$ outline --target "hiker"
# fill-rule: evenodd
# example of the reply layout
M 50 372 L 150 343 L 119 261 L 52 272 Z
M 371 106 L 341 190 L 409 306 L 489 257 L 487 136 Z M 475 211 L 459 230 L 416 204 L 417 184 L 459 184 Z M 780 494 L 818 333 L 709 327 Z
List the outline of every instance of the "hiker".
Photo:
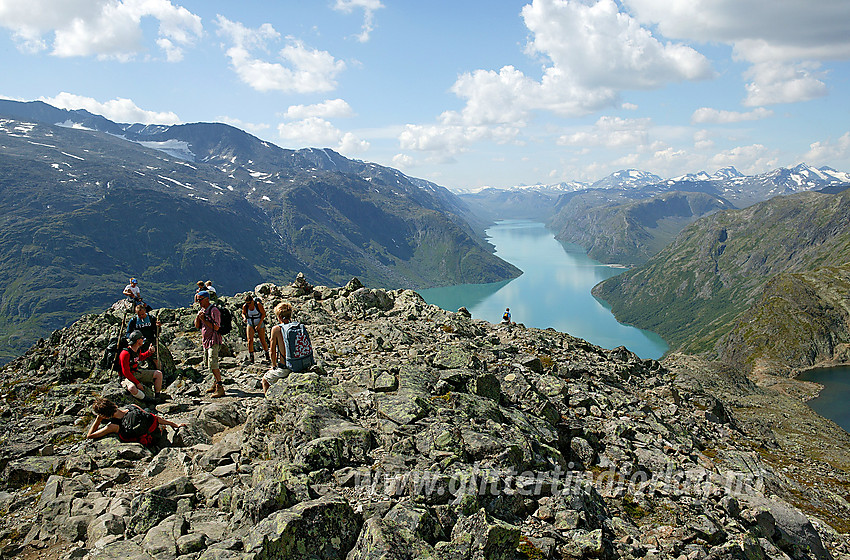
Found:
M 132 332 L 128 338 L 129 346 L 123 349 L 119 355 L 121 385 L 134 397 L 148 403 L 157 403 L 162 402 L 161 390 L 163 381 L 163 376 L 161 370 L 139 369 L 139 363 L 151 357 L 154 351 L 140 352 L 141 347 L 144 343 L 144 335 L 138 330 Z M 153 384 L 154 394 L 146 394 L 143 383 Z
M 221 314 L 217 307 L 210 305 L 210 295 L 208 291 L 202 290 L 196 295 L 201 308 L 194 321 L 195 327 L 201 329 L 204 352 L 203 362 L 204 368 L 208 368 L 212 371 L 214 378 L 213 384 L 205 391 L 211 394 L 211 398 L 219 398 L 225 396 L 225 391 L 223 385 L 218 361 L 219 349 L 222 342 L 222 337 L 218 332 L 221 322 Z
M 296 321 L 291 321 L 292 309 L 290 304 L 284 302 L 277 305 L 274 311 L 280 322 L 271 329 L 271 346 L 270 353 L 271 369 L 264 374 L 262 381 L 263 392 L 267 392 L 272 383 L 285 378 L 292 372 L 301 372 L 312 366 L 315 362 L 309 336 L 304 325 Z M 278 367 L 278 355 L 283 357 L 285 368 Z
M 119 408 L 114 402 L 102 397 L 95 400 L 92 407 L 96 417 L 86 436 L 87 439 L 98 439 L 115 432 L 121 441 L 130 442 L 138 442 L 146 445 L 157 444 L 165 436 L 163 426 L 168 426 L 177 429 L 188 425 L 184 423 L 177 424 L 142 409 L 135 404 L 126 409 Z
M 198 301 L 198 295 L 201 291 L 205 291 L 206 289 L 205 283 L 203 281 L 199 281 L 195 284 L 197 285 L 193 300 L 196 304 Z
M 212 280 L 207 280 L 209 281 L 206 281 L 204 289 L 210 293 L 210 299 L 213 300 L 217 300 L 217 294 L 215 288 L 214 289 Z
M 510 309 L 506 308 L 502 318 L 502 323 L 510 324 L 511 322 L 511 316 Z
M 154 315 L 148 313 L 147 306 L 143 304 L 137 304 L 135 307 L 136 316 L 131 319 L 128 323 L 126 332 L 128 336 L 137 330 L 141 332 L 144 337 L 144 342 L 140 350 L 142 352 L 147 352 L 152 344 L 158 344 L 158 332 L 161 324 Z M 157 349 L 156 345 L 155 347 L 153 358 L 156 369 L 160 369 Z
M 137 278 L 130 278 L 129 283 L 124 289 L 123 294 L 127 296 L 130 301 L 134 304 L 142 303 L 142 299 L 139 286 L 137 284 Z
M 260 341 L 266 361 L 270 361 L 269 350 L 265 330 L 265 323 L 266 313 L 261 301 L 255 298 L 250 293 L 245 297 L 245 302 L 242 307 L 242 316 L 246 323 L 247 339 L 250 363 L 255 363 L 254 350 L 254 337 L 255 331 L 259 336 Z

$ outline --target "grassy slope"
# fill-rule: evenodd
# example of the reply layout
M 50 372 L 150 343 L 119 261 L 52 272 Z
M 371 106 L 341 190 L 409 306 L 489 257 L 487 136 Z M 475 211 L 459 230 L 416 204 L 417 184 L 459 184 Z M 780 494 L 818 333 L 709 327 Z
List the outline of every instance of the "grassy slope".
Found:
M 657 332 L 674 348 L 690 352 L 704 352 L 712 349 L 717 341 L 732 329 L 736 317 L 754 302 L 765 283 L 774 275 L 785 272 L 799 272 L 850 261 L 850 191 L 835 195 L 809 193 L 775 198 L 742 210 L 720 212 L 702 219 L 685 229 L 674 242 L 642 266 L 605 281 L 594 289 L 595 294 L 609 302 L 618 320 Z

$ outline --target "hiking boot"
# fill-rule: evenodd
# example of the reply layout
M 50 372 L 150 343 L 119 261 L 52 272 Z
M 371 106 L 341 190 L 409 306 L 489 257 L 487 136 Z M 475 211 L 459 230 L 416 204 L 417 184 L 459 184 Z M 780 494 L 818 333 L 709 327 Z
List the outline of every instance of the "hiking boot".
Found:
M 264 353 L 264 357 L 265 361 L 270 363 L 270 356 L 268 351 L 265 351 Z
M 214 391 L 211 396 L 211 398 L 220 398 L 225 396 L 225 391 L 223 386 L 221 383 L 217 383 Z
M 253 364 L 255 363 L 255 357 L 254 353 L 249 353 L 249 355 L 250 363 Z
M 217 383 L 214 381 L 213 381 L 212 385 L 204 391 L 207 393 L 214 393 L 216 390 Z

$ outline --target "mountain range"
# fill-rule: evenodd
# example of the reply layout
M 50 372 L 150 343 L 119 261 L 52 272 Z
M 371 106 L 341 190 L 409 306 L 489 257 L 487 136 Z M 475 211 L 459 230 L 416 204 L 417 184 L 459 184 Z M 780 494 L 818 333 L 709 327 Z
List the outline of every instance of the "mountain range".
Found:
M 460 195 L 474 213 L 490 221 L 507 217 L 544 221 L 560 241 L 581 245 L 592 258 L 606 263 L 630 265 L 640 265 L 668 244 L 686 226 L 701 217 L 723 209 L 742 208 L 778 196 L 810 191 L 839 192 L 850 186 L 850 174 L 827 167 L 815 168 L 802 163 L 792 168 L 781 168 L 753 176 L 745 176 L 733 167 L 723 168 L 710 175 L 702 172 L 666 179 L 648 172 L 632 169 L 618 171 L 592 183 L 573 182 L 544 185 L 524 185 L 506 189 L 487 188 L 477 192 Z
M 129 276 L 137 276 L 147 301 L 157 306 L 179 304 L 191 300 L 193 284 L 200 279 L 213 279 L 220 292 L 232 293 L 237 287 L 290 278 L 302 271 L 317 283 L 340 284 L 355 276 L 390 287 L 414 287 L 499 281 L 519 275 L 520 271 L 492 254 L 493 249 L 472 228 L 477 223 L 461 200 L 443 187 L 376 164 L 350 160 L 328 149 L 284 150 L 233 127 L 212 123 L 165 126 L 122 125 L 84 111 L 60 110 L 45 104 L 0 101 L 0 337 L 4 342 L 1 357 L 9 358 L 79 314 L 100 309 L 118 299 Z

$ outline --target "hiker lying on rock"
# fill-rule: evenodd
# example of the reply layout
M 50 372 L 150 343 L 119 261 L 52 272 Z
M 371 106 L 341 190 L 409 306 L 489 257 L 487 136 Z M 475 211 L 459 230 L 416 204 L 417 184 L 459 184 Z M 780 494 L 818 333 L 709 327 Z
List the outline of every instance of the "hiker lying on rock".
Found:
M 141 331 L 135 330 L 128 338 L 129 346 L 121 351 L 119 355 L 119 361 L 121 369 L 121 385 L 133 396 L 141 400 L 155 404 L 162 401 L 161 390 L 164 376 L 160 370 L 139 369 L 139 364 L 153 355 L 155 350 L 141 352 L 141 348 L 144 343 L 144 337 Z M 143 383 L 153 383 L 154 393 L 146 395 Z
M 137 442 L 148 446 L 164 437 L 164 426 L 169 426 L 176 429 L 186 426 L 185 423 L 176 424 L 149 412 L 135 405 L 131 405 L 126 409 L 118 408 L 114 402 L 104 398 L 99 398 L 94 401 L 92 408 L 97 417 L 87 432 L 86 439 L 98 439 L 111 434 L 116 433 L 121 441 L 128 442 Z

